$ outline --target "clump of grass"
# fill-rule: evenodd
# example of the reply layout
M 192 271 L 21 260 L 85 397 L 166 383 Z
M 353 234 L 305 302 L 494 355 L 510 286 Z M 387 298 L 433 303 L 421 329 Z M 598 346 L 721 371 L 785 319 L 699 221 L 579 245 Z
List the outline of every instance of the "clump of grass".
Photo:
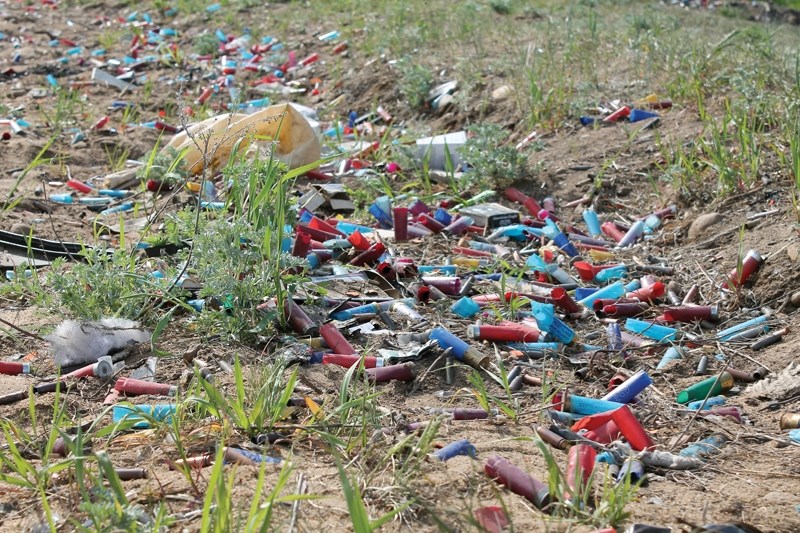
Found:
M 227 419 L 237 428 L 253 435 L 272 429 L 274 425 L 288 415 L 287 404 L 293 393 L 297 378 L 297 369 L 291 374 L 286 384 L 283 383 L 283 377 L 286 366 L 286 361 L 278 359 L 263 367 L 263 374 L 257 387 L 247 387 L 245 381 L 241 364 L 237 356 L 234 367 L 234 394 L 231 395 L 205 380 L 200 380 L 204 393 L 204 397 L 192 397 L 188 401 L 204 408 L 206 412 L 220 419 Z
M 396 508 L 389 512 L 374 520 L 370 519 L 360 490 L 357 484 L 352 482 L 343 466 L 338 456 L 335 457 L 338 471 L 353 528 L 356 533 L 370 533 L 381 528 L 385 524 L 391 520 L 399 513 L 409 506 L 413 502 L 407 502 L 401 506 Z

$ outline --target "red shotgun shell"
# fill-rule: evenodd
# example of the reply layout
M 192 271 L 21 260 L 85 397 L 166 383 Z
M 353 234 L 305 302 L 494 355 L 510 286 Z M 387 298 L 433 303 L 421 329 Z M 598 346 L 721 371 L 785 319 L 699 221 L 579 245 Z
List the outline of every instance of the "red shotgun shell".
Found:
M 579 493 L 583 491 L 593 471 L 597 453 L 595 449 L 589 445 L 583 444 L 576 444 L 570 448 L 568 455 L 568 462 L 566 474 L 566 481 L 567 485 L 571 490 L 565 491 L 563 496 L 565 500 L 569 500 L 576 496 L 579 498 Z
M 738 267 L 733 269 L 729 274 L 727 281 L 723 284 L 723 288 L 738 287 L 744 284 L 752 274 L 759 270 L 764 261 L 761 255 L 756 250 L 749 250 L 742 261 L 741 270 L 740 272 Z
M 631 446 L 631 448 L 638 451 L 655 449 L 655 443 L 643 428 L 629 407 L 626 405 L 612 412 L 611 417 L 618 427 L 620 431 Z
M 413 381 L 416 376 L 416 372 L 413 363 L 405 363 L 396 365 L 382 367 L 370 368 L 366 370 L 366 374 L 369 380 L 376 382 L 385 382 L 393 380 L 404 381 Z
M 616 242 L 620 242 L 623 238 L 625 234 L 621 231 L 618 228 L 614 222 L 606 222 L 601 225 L 601 231 L 606 235 L 611 238 Z
M 668 308 L 664 310 L 663 317 L 666 322 L 689 322 L 703 320 L 718 320 L 718 306 L 715 305 L 711 306 L 690 305 L 690 306 Z
M 128 395 L 150 395 L 173 396 L 177 395 L 177 387 L 172 385 L 152 382 L 129 378 L 119 378 L 115 384 L 115 389 Z
M 343 354 L 356 354 L 357 352 L 353 346 L 347 341 L 333 323 L 329 322 L 320 327 L 320 335 L 325 341 L 328 346 L 332 349 L 334 353 Z

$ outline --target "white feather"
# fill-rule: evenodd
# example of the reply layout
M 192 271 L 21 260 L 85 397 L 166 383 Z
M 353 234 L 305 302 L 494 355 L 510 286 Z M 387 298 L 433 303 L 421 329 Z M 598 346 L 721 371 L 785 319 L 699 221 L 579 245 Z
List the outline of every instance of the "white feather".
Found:
M 131 320 L 116 318 L 105 318 L 98 321 L 86 322 L 80 322 L 73 320 L 68 320 L 61 323 L 52 334 L 44 337 L 51 345 L 55 364 L 59 366 L 69 366 L 81 364 L 90 364 L 97 362 L 98 358 L 123 348 L 132 344 L 150 341 L 150 333 L 146 330 L 142 329 L 138 323 Z

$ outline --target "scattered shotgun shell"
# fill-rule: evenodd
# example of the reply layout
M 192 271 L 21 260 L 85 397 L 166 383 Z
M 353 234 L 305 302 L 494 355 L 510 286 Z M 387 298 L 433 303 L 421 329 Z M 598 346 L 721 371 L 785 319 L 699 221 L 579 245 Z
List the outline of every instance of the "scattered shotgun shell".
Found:
M 372 368 L 366 370 L 367 377 L 370 381 L 379 382 L 385 382 L 393 380 L 402 381 L 413 381 L 416 376 L 416 372 L 413 363 L 403 363 L 396 365 Z
M 549 304 L 545 304 L 532 300 L 531 305 L 532 313 L 537 323 L 538 327 L 547 332 L 549 336 L 565 344 L 570 344 L 575 339 L 575 332 L 555 315 L 554 305 Z
M 600 399 L 602 400 L 626 404 L 633 400 L 636 396 L 653 383 L 652 380 L 644 370 L 640 370 Z
M 784 335 L 788 334 L 789 328 L 784 328 L 760 339 L 752 344 L 751 344 L 750 348 L 753 350 L 759 350 L 781 341 Z
M 693 303 L 697 297 L 699 291 L 698 286 L 694 283 L 687 291 L 684 297 L 680 303 L 686 305 Z M 678 305 L 677 303 L 673 305 Z
M 601 400 L 572 394 L 565 391 L 554 396 L 553 403 L 557 405 L 563 401 L 561 410 L 569 413 L 583 415 L 590 415 L 614 410 L 624 406 L 621 403 Z
M 719 318 L 718 306 L 703 306 L 691 305 L 689 306 L 675 307 L 664 309 L 663 318 L 666 322 L 690 322 L 702 320 L 710 320 L 715 321 Z
M 800 428 L 800 413 L 784 413 L 780 419 L 780 429 L 784 430 L 791 429 Z
M 706 399 L 693 401 L 687 404 L 687 409 L 692 410 L 709 410 L 713 407 L 722 405 L 726 403 L 726 398 L 722 396 L 712 396 Z
M 67 446 L 67 442 L 65 441 L 64 437 L 58 437 L 54 442 L 52 448 L 52 453 L 58 456 L 65 457 L 69 455 L 70 451 L 69 446 Z M 91 439 L 83 441 L 83 448 L 82 452 L 85 456 L 91 454 L 92 450 L 92 443 Z
M 622 435 L 617 425 L 613 420 L 609 420 L 609 421 L 596 427 L 591 430 L 587 430 L 583 435 L 588 439 L 599 444 L 610 444 L 621 437 Z
M 580 495 L 583 493 L 593 471 L 597 452 L 593 447 L 583 444 L 577 444 L 569 449 L 568 456 L 568 461 L 566 473 L 566 483 L 569 490 L 566 490 L 563 495 L 565 500 L 570 500 L 574 498 L 580 499 Z
M 748 372 L 733 368 L 729 366 L 725 371 L 732 376 L 735 381 L 746 383 L 751 383 L 755 381 L 753 374 Z
M 491 413 L 483 409 L 473 408 L 456 408 L 452 410 L 452 416 L 453 420 L 473 420 L 488 419 L 490 414 Z
M 672 346 L 667 349 L 659 362 L 656 367 L 656 370 L 659 370 L 667 366 L 671 361 L 678 360 L 682 359 L 684 352 L 682 347 L 676 346 Z
M 768 326 L 763 324 L 745 330 L 739 331 L 729 336 L 725 340 L 732 343 L 745 341 L 750 340 L 756 338 L 760 336 L 768 330 Z
M 705 375 L 707 371 L 707 365 L 709 360 L 708 355 L 703 355 L 698 362 L 697 367 L 695 371 L 695 375 Z
M 148 477 L 146 469 L 142 468 L 115 468 L 114 470 L 121 481 L 126 481 L 138 479 L 144 479 Z
M 464 296 L 451 306 L 450 310 L 463 318 L 470 318 L 480 313 L 480 306 L 473 300 L 466 296 Z
M 469 276 L 461 285 L 459 292 L 459 296 L 465 297 L 469 296 L 472 292 L 472 288 L 475 282 L 475 276 Z
M 209 453 L 207 453 L 197 456 L 188 457 L 184 459 L 178 459 L 173 461 L 167 460 L 169 470 L 177 470 L 185 468 L 195 469 L 198 470 L 210 466 L 213 462 L 213 455 Z
M 291 255 L 296 257 L 303 258 L 307 257 L 312 247 L 312 235 L 298 228 L 291 250 Z M 346 245 L 350 245 L 349 241 L 345 241 L 341 244 L 338 243 L 341 239 L 331 239 L 322 242 L 325 243 L 337 243 L 336 247 L 343 247 Z M 329 245 L 326 245 L 325 248 L 334 248 L 333 244 Z
M 611 418 L 616 424 L 620 431 L 631 446 L 631 448 L 637 451 L 650 450 L 655 448 L 655 444 L 648 434 L 641 425 L 627 404 L 621 408 L 616 410 L 611 413 Z
M 395 241 L 401 242 L 408 240 L 408 208 L 404 207 L 393 207 L 393 220 Z
M 767 331 L 768 327 L 766 325 L 768 318 L 765 314 L 735 325 L 725 329 L 717 333 L 716 338 L 722 341 L 729 341 L 738 333 L 757 326 L 764 328 L 763 331 Z
M 553 300 L 554 304 L 568 314 L 576 314 L 581 312 L 582 310 L 564 288 L 560 287 L 556 287 L 551 292 L 551 297 Z
M 489 357 L 481 353 L 476 349 L 470 346 L 465 342 L 444 328 L 439 327 L 434 329 L 430 332 L 429 338 L 436 341 L 442 349 L 452 348 L 454 357 L 460 361 L 464 362 L 475 368 L 483 368 L 489 365 Z
M 421 278 L 423 283 L 431 288 L 436 288 L 446 295 L 458 296 L 461 288 L 461 279 L 457 277 L 435 276 L 426 276 Z
M 33 386 L 32 390 L 35 395 L 57 392 L 66 392 L 74 388 L 75 383 L 54 382 L 52 383 L 47 383 Z M 24 390 L 0 396 L 0 405 L 9 405 L 28 398 L 29 396 L 29 389 Z
M 8 362 L 0 362 L 0 374 L 8 375 L 31 374 L 31 367 L 28 363 Z
M 725 416 L 733 418 L 737 423 L 741 423 L 742 417 L 742 413 L 741 409 L 735 406 L 715 406 L 708 410 L 697 411 L 697 416 L 703 417 L 712 416 Z
M 535 427 L 536 432 L 542 440 L 550 445 L 555 449 L 564 450 L 568 449 L 571 445 L 571 443 L 560 435 L 540 425 Z
M 468 326 L 467 333 L 470 338 L 495 342 L 537 342 L 543 334 L 538 329 L 521 324 L 509 323 L 505 325 L 472 325 Z
M 495 481 L 504 485 L 511 491 L 519 495 L 524 497 L 538 508 L 543 510 L 550 502 L 549 491 L 546 485 L 531 476 L 505 459 L 499 456 L 492 456 L 486 462 L 484 468 L 486 474 Z
M 281 459 L 268 456 L 242 449 L 233 447 L 224 447 L 224 462 L 243 465 L 254 465 L 262 463 L 270 463 L 277 464 L 281 462 Z
M 474 458 L 477 456 L 477 452 L 474 446 L 466 439 L 461 439 L 445 446 L 433 452 L 431 455 L 441 461 L 445 461 L 459 455 L 465 455 Z
M 522 389 L 524 383 L 522 374 L 521 374 L 514 377 L 509 383 L 509 388 L 512 392 L 516 392 Z
M 423 213 L 417 217 L 417 222 L 435 234 L 442 232 L 446 226 L 427 213 Z
M 385 252 L 385 244 L 378 242 L 373 244 L 367 249 L 350 261 L 349 265 L 356 266 L 363 266 L 366 264 L 374 264 Z
M 599 310 L 595 305 L 595 311 L 598 316 L 609 318 L 620 318 L 635 317 L 641 315 L 646 312 L 649 306 L 645 302 L 633 303 L 624 303 L 626 302 L 603 305 Z
M 624 482 L 628 476 L 631 484 L 635 484 L 644 478 L 645 470 L 644 463 L 640 460 L 633 457 L 629 457 L 624 462 L 617 475 L 617 483 Z
M 449 385 L 453 385 L 455 381 L 455 367 L 456 361 L 454 357 L 447 356 L 445 362 L 446 360 L 444 369 L 445 373 L 445 382 Z
M 347 368 L 357 365 L 363 360 L 364 364 L 364 368 L 374 368 L 384 366 L 384 359 L 379 357 L 362 357 L 356 354 L 323 354 L 322 359 L 322 364 L 331 364 Z
M 699 459 L 702 459 L 719 452 L 721 447 L 729 440 L 723 435 L 712 435 L 712 436 L 690 445 L 679 452 L 679 455 L 685 457 L 695 457 Z
M 167 384 L 157 383 L 130 378 L 119 378 L 116 382 L 114 388 L 118 391 L 130 395 L 146 395 L 175 396 L 177 393 L 177 386 Z
M 318 329 L 321 336 L 334 353 L 343 354 L 355 354 L 357 353 L 355 349 L 343 336 L 333 323 L 330 322 L 323 325 Z
M 610 114 L 603 119 L 603 122 L 616 122 L 630 116 L 631 110 L 628 106 L 623 106 Z
M 764 261 L 761 255 L 756 250 L 749 250 L 739 265 L 730 272 L 727 279 L 723 284 L 723 288 L 737 288 L 743 285 L 750 277 L 754 273 L 760 268 Z
M 717 395 L 722 392 L 726 392 L 732 388 L 734 384 L 734 379 L 732 375 L 726 371 L 717 376 L 713 376 L 708 378 L 685 389 L 678 394 L 676 401 L 681 404 L 685 404 L 693 400 L 703 399 L 709 396 Z
M 505 510 L 500 506 L 487 506 L 476 509 L 473 514 L 482 531 L 489 533 L 499 533 L 507 528 L 510 522 Z
M 631 318 L 627 318 L 625 324 L 625 328 L 632 332 L 660 342 L 671 341 L 675 341 L 678 334 L 678 330 L 650 322 Z
M 516 188 L 507 188 L 504 193 L 507 199 L 524 205 L 529 212 L 533 217 L 537 217 L 542 208 L 536 200 L 526 195 Z
M 110 357 L 105 356 L 100 358 L 97 362 L 86 366 L 69 373 L 62 376 L 62 379 L 69 378 L 96 377 L 103 379 L 110 377 L 113 372 L 113 365 Z

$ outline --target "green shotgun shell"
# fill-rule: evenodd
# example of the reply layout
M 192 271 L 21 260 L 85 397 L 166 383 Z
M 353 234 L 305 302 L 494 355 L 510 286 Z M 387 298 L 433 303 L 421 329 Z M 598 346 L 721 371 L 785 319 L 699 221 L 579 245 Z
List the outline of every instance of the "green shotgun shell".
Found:
M 731 389 L 734 384 L 734 380 L 731 374 L 726 371 L 717 376 L 713 376 L 695 384 L 679 393 L 676 401 L 681 404 L 685 404 L 691 401 L 704 399 L 708 396 L 714 396 Z

